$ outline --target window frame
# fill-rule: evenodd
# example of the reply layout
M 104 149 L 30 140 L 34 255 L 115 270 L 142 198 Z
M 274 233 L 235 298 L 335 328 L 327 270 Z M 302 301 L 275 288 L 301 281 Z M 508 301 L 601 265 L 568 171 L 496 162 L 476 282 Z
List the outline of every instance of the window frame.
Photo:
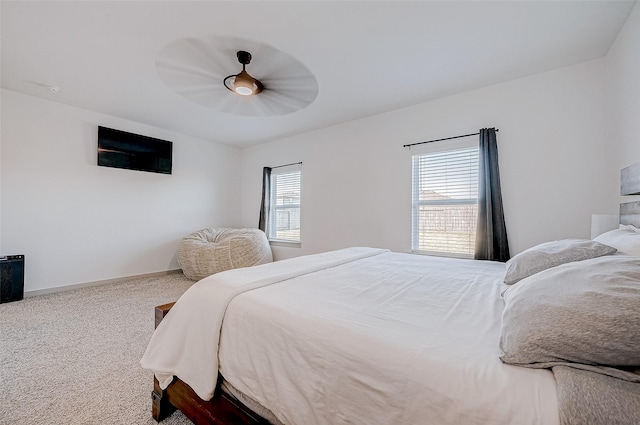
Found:
M 419 227 L 419 218 L 418 209 L 420 205 L 456 205 L 473 205 L 473 198 L 468 198 L 451 201 L 423 200 L 419 201 L 419 187 L 415 174 L 415 158 L 419 156 L 450 152 L 473 148 L 478 149 L 479 156 L 479 146 L 477 140 L 468 140 L 460 139 L 460 140 L 441 142 L 436 142 L 410 149 L 411 173 L 411 247 L 410 252 L 416 254 L 458 258 L 473 259 L 473 252 L 466 253 L 426 250 L 420 250 Z M 475 206 L 478 202 L 478 194 L 476 191 Z M 477 228 L 477 215 L 475 218 Z
M 294 164 L 289 166 L 272 168 L 269 185 L 269 209 L 267 215 L 266 237 L 271 245 L 293 246 L 300 247 L 302 242 L 301 221 L 301 212 L 302 176 L 301 168 L 300 164 Z M 298 187 L 299 195 L 297 203 L 281 205 L 277 204 L 278 191 L 277 182 L 277 176 L 284 174 L 293 174 L 298 173 Z M 299 217 L 299 228 L 298 239 L 277 238 L 278 227 L 277 224 L 278 217 L 277 210 L 287 210 L 293 208 L 297 208 Z

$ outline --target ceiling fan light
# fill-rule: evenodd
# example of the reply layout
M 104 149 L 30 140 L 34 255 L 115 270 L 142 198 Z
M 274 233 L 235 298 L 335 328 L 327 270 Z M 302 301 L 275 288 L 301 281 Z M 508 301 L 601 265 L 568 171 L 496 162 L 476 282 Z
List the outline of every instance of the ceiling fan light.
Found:
M 223 80 L 223 83 L 227 89 L 243 96 L 247 96 L 256 95 L 262 92 L 265 86 L 258 80 L 254 78 L 246 72 L 245 67 L 250 61 L 251 57 L 250 53 L 243 51 L 238 51 L 237 54 L 239 62 L 243 65 L 243 70 L 239 73 L 235 75 L 230 75 Z
M 239 95 L 248 96 L 253 94 L 253 91 L 249 88 L 241 86 L 237 87 L 236 87 L 234 91 Z
M 234 91 L 238 94 L 245 96 L 254 94 L 257 88 L 253 78 L 244 70 L 236 75 L 233 85 Z

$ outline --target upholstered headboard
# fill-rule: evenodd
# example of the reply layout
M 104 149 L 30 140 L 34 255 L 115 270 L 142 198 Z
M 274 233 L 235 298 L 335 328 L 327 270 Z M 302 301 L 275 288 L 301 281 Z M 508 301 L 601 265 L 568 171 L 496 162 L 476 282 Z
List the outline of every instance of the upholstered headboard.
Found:
M 620 195 L 640 195 L 640 163 L 636 163 L 621 170 L 620 177 Z M 628 225 L 632 225 L 636 227 L 640 227 L 640 201 L 634 201 L 636 202 L 621 203 L 619 215 L 620 224 Z
M 640 228 L 640 200 L 635 202 L 623 203 L 620 204 L 620 224 L 627 225 L 632 225 L 636 227 Z
M 632 165 L 621 170 L 620 177 L 620 195 L 640 195 L 640 162 Z

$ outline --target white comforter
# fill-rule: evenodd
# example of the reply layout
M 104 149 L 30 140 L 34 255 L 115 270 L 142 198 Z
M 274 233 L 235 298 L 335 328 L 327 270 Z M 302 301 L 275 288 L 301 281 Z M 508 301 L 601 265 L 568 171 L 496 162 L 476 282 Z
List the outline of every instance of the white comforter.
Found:
M 183 296 L 155 332 L 141 364 L 154 371 L 164 387 L 175 374 L 186 382 L 204 399 L 212 397 L 220 360 L 220 372 L 233 386 L 272 411 L 285 424 L 299 425 L 374 424 L 555 424 L 559 423 L 555 382 L 551 372 L 504 365 L 499 360 L 500 319 L 504 304 L 500 297 L 504 265 L 496 263 L 426 257 L 362 248 L 353 248 L 214 275 L 197 283 Z
M 349 249 L 296 258 L 285 261 L 247 268 L 243 268 L 212 275 L 197 282 L 181 297 L 155 331 L 141 361 L 142 368 L 153 370 L 163 390 L 171 383 L 174 375 L 186 382 L 203 400 L 212 399 L 218 375 L 218 349 L 220 333 L 227 306 L 235 297 L 244 292 L 276 283 L 302 275 L 381 253 L 387 250 L 364 248 L 351 248 Z

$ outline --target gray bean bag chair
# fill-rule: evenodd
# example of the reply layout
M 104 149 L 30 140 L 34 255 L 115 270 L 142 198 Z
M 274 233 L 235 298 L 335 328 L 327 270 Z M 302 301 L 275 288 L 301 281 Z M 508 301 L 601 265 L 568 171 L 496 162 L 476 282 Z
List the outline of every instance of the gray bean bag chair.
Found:
M 273 261 L 272 253 L 267 238 L 263 231 L 253 228 L 207 228 L 191 234 L 183 238 L 179 245 L 177 253 L 177 260 L 186 277 L 193 280 L 198 280 L 216 273 L 231 269 L 252 266 L 267 263 Z

